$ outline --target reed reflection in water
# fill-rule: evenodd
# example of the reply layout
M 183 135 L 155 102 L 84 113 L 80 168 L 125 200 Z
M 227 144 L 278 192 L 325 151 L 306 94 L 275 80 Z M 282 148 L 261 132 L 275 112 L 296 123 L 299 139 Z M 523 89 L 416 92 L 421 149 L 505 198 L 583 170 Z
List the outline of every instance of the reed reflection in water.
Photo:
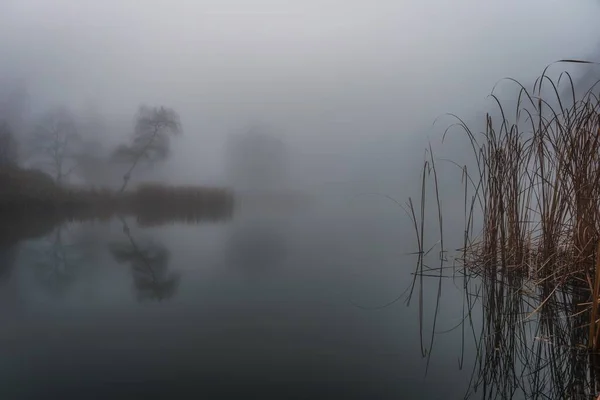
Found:
M 537 286 L 521 273 L 513 271 L 500 272 L 496 274 L 481 274 L 457 269 L 442 260 L 440 270 L 425 267 L 417 271 L 412 296 L 428 296 L 434 293 L 423 293 L 428 279 L 440 283 L 437 294 L 443 302 L 442 280 L 450 280 L 456 286 L 463 285 L 463 313 L 459 324 L 448 329 L 434 329 L 430 333 L 421 328 L 421 341 L 425 344 L 423 354 L 428 363 L 434 359 L 436 352 L 449 350 L 433 346 L 441 336 L 455 330 L 461 330 L 461 342 L 452 348 L 458 348 L 459 368 L 473 364 L 470 384 L 464 398 L 501 399 L 596 399 L 600 390 L 600 358 L 587 350 L 589 331 L 585 309 L 589 293 L 585 287 L 560 291 L 544 286 Z M 421 308 L 420 327 L 427 319 L 438 320 L 438 308 L 431 314 L 424 314 Z M 476 348 L 475 352 L 465 350 L 466 342 L 472 342 Z

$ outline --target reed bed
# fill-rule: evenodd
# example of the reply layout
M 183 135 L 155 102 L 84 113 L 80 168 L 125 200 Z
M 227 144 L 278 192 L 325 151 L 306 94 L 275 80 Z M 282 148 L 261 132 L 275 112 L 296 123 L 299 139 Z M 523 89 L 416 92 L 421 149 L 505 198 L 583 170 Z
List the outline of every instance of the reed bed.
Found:
M 203 221 L 216 221 L 230 218 L 233 212 L 234 200 L 232 192 L 226 189 L 220 188 L 189 186 L 171 186 L 156 184 L 144 184 L 132 191 L 122 193 L 109 190 L 59 186 L 48 176 L 39 171 L 11 167 L 0 170 L 0 218 L 7 235 L 12 226 L 27 227 L 19 237 L 37 232 L 36 226 L 53 226 L 65 222 L 76 221 L 107 220 L 119 216 L 135 216 L 141 226 L 151 226 L 174 222 L 196 223 Z
M 577 93 L 571 75 L 565 71 L 555 81 L 549 77 L 546 69 L 530 89 L 513 80 L 519 90 L 515 109 L 507 110 L 495 95 L 491 95 L 498 105 L 500 118 L 485 117 L 485 130 L 477 134 L 458 118 L 458 124 L 466 134 L 473 157 L 473 168 L 463 165 L 464 204 L 459 211 L 465 213 L 464 243 L 456 259 L 468 270 L 494 280 L 500 276 L 521 275 L 550 294 L 577 289 L 587 294 L 576 298 L 587 316 L 587 346 L 594 351 L 600 350 L 599 300 L 600 294 L 600 104 L 598 81 L 582 93 Z M 423 169 L 423 183 L 420 206 L 409 199 L 407 211 L 413 220 L 419 251 L 418 272 L 423 272 L 423 256 L 427 251 L 424 240 L 427 177 L 433 181 L 441 248 L 440 254 L 444 254 L 442 212 L 435 158 L 431 151 Z M 575 60 L 563 60 L 559 62 L 593 64 Z M 540 299 L 540 307 L 547 301 Z
M 194 223 L 202 221 L 216 221 L 231 217 L 234 205 L 234 198 L 232 192 L 226 189 L 218 188 L 209 188 L 190 186 L 167 186 L 156 184 L 143 184 L 130 197 L 128 206 L 137 216 L 139 223 L 144 226 L 160 225 L 170 222 L 185 222 Z

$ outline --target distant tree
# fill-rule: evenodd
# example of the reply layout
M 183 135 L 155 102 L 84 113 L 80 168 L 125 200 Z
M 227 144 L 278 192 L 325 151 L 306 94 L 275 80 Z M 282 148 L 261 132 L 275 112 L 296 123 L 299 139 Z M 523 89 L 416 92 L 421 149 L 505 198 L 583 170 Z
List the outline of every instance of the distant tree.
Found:
M 285 144 L 282 139 L 269 128 L 261 125 L 255 125 L 240 134 L 230 135 L 227 145 L 227 172 L 230 182 L 236 190 L 247 192 L 254 191 L 269 191 L 281 189 L 285 184 L 287 177 L 287 152 Z
M 13 165 L 17 165 L 17 143 L 10 127 L 6 121 L 0 121 L 0 166 Z
M 32 156 L 34 163 L 38 164 L 52 175 L 57 183 L 61 183 L 66 178 L 70 175 L 77 166 L 77 157 L 79 149 L 81 146 L 81 137 L 79 134 L 76 123 L 72 115 L 65 108 L 57 108 L 46 113 L 39 119 L 33 131 L 31 147 Z
M 163 161 L 169 156 L 170 148 L 170 136 L 175 136 L 181 134 L 181 125 L 179 116 L 174 110 L 163 107 L 151 107 L 141 106 L 138 112 L 136 119 L 135 128 L 131 144 L 119 146 L 115 151 L 113 157 L 117 160 L 132 163 L 123 178 L 123 183 L 120 189 L 120 193 L 124 191 L 131 177 L 131 173 L 140 162 L 144 162 L 153 163 Z

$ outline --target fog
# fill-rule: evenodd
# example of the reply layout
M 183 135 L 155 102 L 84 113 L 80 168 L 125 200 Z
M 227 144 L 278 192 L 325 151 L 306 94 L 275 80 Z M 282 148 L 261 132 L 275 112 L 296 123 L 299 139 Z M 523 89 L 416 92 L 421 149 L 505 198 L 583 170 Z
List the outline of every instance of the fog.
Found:
M 185 398 L 195 385 L 207 398 L 343 398 L 463 398 L 494 393 L 496 385 L 516 396 L 546 394 L 546 387 L 573 384 L 573 389 L 552 392 L 582 394 L 584 385 L 596 383 L 579 349 L 588 342 L 579 317 L 555 324 L 545 316 L 567 315 L 559 296 L 578 305 L 583 296 L 565 279 L 543 301 L 536 309 L 534 281 L 552 282 L 535 266 L 537 234 L 511 254 L 507 284 L 475 279 L 456 256 L 468 230 L 461 171 L 443 158 L 464 162 L 471 151 L 465 137 L 452 136 L 441 148 L 440 137 L 452 120 L 444 113 L 458 114 L 476 131 L 483 129 L 485 113 L 497 109 L 489 91 L 504 77 L 513 77 L 529 87 L 547 65 L 559 59 L 600 59 L 599 0 L 0 0 L 0 223 L 0 315 L 4 316 L 0 337 L 0 398 Z M 426 204 L 420 202 L 421 175 L 428 142 L 436 152 L 442 205 L 429 190 Z M 553 65 L 551 75 L 568 68 L 581 86 L 600 78 L 600 67 Z M 505 81 L 495 92 L 510 105 L 517 87 Z M 528 218 L 510 219 L 509 243 L 515 243 L 512 226 L 537 226 Z M 415 205 L 415 222 L 396 206 L 411 197 Z M 474 207 L 471 239 L 477 241 L 482 211 Z M 533 265 L 515 270 L 513 262 L 525 253 Z M 558 260 L 569 252 L 559 246 L 555 247 Z M 135 185 L 151 181 L 160 183 L 136 190 Z M 531 354 L 550 355 L 550 364 Z M 565 341 L 553 332 L 569 333 Z M 548 309 L 535 316 L 548 299 Z M 518 327 L 522 315 L 528 327 Z
M 96 140 L 109 146 L 129 138 L 138 105 L 169 106 L 180 114 L 184 135 L 172 141 L 172 156 L 153 172 L 155 178 L 184 183 L 225 183 L 227 136 L 256 124 L 266 124 L 282 138 L 291 154 L 294 182 L 319 186 L 334 182 L 376 182 L 377 189 L 390 190 L 401 181 L 399 176 L 417 173 L 427 140 L 440 132 L 446 122 L 431 127 L 436 117 L 450 111 L 468 119 L 490 106 L 486 97 L 495 83 L 506 75 L 530 83 L 548 63 L 564 58 L 595 58 L 600 30 L 596 20 L 600 6 L 597 1 L 447 1 L 277 0 L 145 1 L 3 0 L 0 4 L 0 83 L 6 88 L 19 84 L 27 88 L 27 115 L 34 116 L 51 107 L 66 106 L 75 112 L 99 115 L 106 127 Z

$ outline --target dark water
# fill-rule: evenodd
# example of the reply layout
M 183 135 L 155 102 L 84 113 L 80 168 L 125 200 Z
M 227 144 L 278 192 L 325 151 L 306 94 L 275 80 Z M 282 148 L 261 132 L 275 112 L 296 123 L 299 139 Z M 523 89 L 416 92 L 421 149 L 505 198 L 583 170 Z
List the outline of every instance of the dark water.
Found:
M 400 210 L 379 204 L 372 206 L 317 206 L 295 210 L 241 210 L 229 221 L 142 228 L 133 220 L 66 224 L 44 237 L 4 245 L 0 253 L 0 399 L 76 398 L 80 399 L 133 398 L 358 398 L 370 399 L 407 398 L 449 399 L 462 398 L 469 392 L 475 364 L 475 345 L 469 332 L 454 328 L 464 320 L 464 292 L 460 280 L 444 279 L 435 330 L 436 334 L 433 352 L 430 341 L 437 298 L 438 279 L 425 280 L 421 308 L 416 288 L 410 305 L 406 305 L 407 291 L 399 301 L 381 309 L 410 287 L 416 256 L 405 254 L 415 250 L 410 222 Z M 482 318 L 473 312 L 474 326 Z

